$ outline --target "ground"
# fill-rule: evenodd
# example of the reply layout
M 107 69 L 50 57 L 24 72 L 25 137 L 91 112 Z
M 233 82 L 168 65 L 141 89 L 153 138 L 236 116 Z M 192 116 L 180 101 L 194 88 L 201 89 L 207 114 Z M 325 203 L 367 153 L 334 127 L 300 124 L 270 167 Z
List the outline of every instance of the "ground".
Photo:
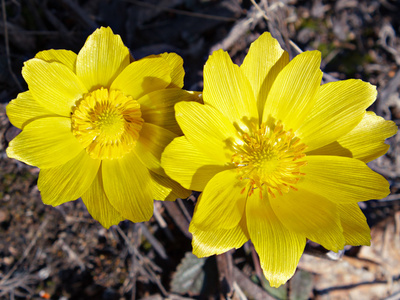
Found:
M 372 247 L 349 247 L 340 255 L 327 252 L 310 242 L 293 278 L 280 289 L 271 289 L 263 277 L 253 246 L 248 242 L 239 250 L 207 259 L 199 259 L 191 254 L 190 236 L 187 230 L 193 206 L 192 201 L 156 202 L 154 216 L 149 222 L 138 224 L 125 221 L 107 230 L 91 218 L 80 199 L 55 208 L 42 204 L 36 184 L 39 170 L 6 157 L 5 150 L 8 143 L 19 132 L 9 122 L 5 114 L 6 104 L 27 88 L 20 72 L 24 61 L 31 58 L 39 51 L 52 48 L 79 51 L 88 35 L 100 26 L 109 26 L 121 36 L 135 58 L 167 51 L 179 53 L 185 60 L 185 89 L 202 90 L 202 66 L 211 52 L 222 47 L 229 52 L 235 63 L 241 64 L 250 44 L 264 31 L 269 31 L 293 57 L 300 50 L 321 50 L 325 82 L 337 79 L 360 78 L 378 86 L 378 99 L 370 109 L 382 116 L 399 124 L 400 114 L 400 37 L 399 2 L 394 0 L 276 1 L 153 0 L 149 1 L 65 0 L 2 0 L 2 14 L 0 38 L 0 298 L 5 299 L 178 299 L 383 299 L 400 299 L 400 143 L 398 135 L 389 139 L 390 149 L 386 155 L 370 163 L 370 167 L 385 176 L 391 184 L 391 195 L 381 201 L 369 201 L 361 205 L 371 227 Z

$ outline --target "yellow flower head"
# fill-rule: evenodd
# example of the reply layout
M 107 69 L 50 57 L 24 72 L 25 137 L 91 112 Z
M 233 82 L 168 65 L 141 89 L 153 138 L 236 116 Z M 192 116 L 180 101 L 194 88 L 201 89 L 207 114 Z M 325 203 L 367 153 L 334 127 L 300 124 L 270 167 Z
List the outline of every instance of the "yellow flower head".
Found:
M 125 219 L 137 222 L 149 220 L 153 212 L 153 199 L 174 199 L 179 195 L 183 197 L 187 192 L 180 185 L 167 178 L 160 164 L 160 158 L 165 146 L 181 133 L 175 119 L 173 107 L 176 102 L 184 100 L 193 100 L 197 94 L 182 90 L 184 73 L 182 60 L 178 55 L 171 53 L 150 56 L 133 62 L 128 49 L 123 43 L 119 35 L 115 35 L 110 28 L 100 28 L 90 35 L 78 54 L 65 50 L 50 50 L 41 52 L 25 63 L 22 73 L 30 90 L 20 94 L 7 107 L 7 114 L 11 122 L 23 131 L 10 144 L 7 150 L 8 156 L 40 168 L 38 186 L 44 203 L 55 206 L 81 197 L 91 215 L 107 228 Z
M 185 136 L 176 138 L 165 150 L 162 157 L 162 164 L 168 175 L 189 189 L 203 192 L 197 204 L 189 230 L 193 235 L 193 251 L 199 257 L 222 253 L 241 246 L 250 239 L 259 255 L 262 268 L 271 285 L 276 287 L 284 283 L 293 275 L 308 238 L 333 251 L 343 249 L 344 245 L 370 245 L 370 230 L 356 202 L 385 197 L 389 192 L 388 182 L 381 176 L 369 169 L 366 163 L 385 153 L 389 147 L 383 141 L 397 132 L 397 128 L 394 123 L 385 120 L 366 110 L 375 100 L 376 90 L 374 86 L 360 80 L 348 80 L 321 85 L 320 53 L 316 51 L 302 53 L 289 62 L 289 56 L 268 33 L 264 33 L 251 47 L 241 67 L 232 63 L 228 54 L 221 50 L 214 52 L 208 60 L 204 68 L 204 104 L 184 102 L 176 104 L 176 118 Z

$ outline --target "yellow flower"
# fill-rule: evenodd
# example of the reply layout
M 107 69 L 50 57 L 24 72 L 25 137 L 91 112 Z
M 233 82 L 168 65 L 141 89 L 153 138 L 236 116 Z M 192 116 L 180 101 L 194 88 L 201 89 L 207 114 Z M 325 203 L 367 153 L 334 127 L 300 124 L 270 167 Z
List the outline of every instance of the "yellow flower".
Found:
M 171 53 L 150 56 L 133 62 L 128 49 L 123 43 L 119 35 L 115 35 L 110 28 L 99 28 L 90 36 L 78 54 L 65 50 L 50 50 L 41 52 L 25 63 L 22 72 L 30 90 L 20 94 L 7 107 L 7 114 L 12 124 L 23 130 L 10 144 L 7 150 L 8 156 L 40 168 L 38 186 L 44 203 L 55 206 L 81 197 L 91 215 L 107 228 L 125 219 L 135 222 L 148 221 L 153 212 L 153 199 L 170 200 L 187 195 L 187 191 L 167 177 L 160 164 L 161 154 L 167 144 L 182 133 L 175 119 L 173 107 L 176 102 L 193 100 L 197 97 L 196 93 L 182 90 L 184 73 L 182 60 L 178 55 Z
M 271 285 L 276 287 L 286 282 L 294 273 L 308 238 L 331 250 L 337 251 L 346 245 L 370 245 L 370 230 L 357 202 L 386 196 L 389 192 L 388 182 L 381 176 L 369 169 L 366 163 L 385 153 L 389 146 L 384 143 L 385 138 L 392 136 L 397 130 L 395 124 L 364 110 L 374 102 L 376 95 L 376 87 L 360 80 L 349 80 L 321 85 L 320 53 L 316 51 L 302 53 L 289 62 L 288 53 L 282 50 L 277 41 L 266 32 L 252 45 L 241 67 L 233 64 L 228 54 L 221 50 L 214 52 L 208 60 L 204 68 L 204 104 L 184 102 L 175 105 L 177 120 L 185 136 L 176 138 L 165 150 L 162 156 L 162 165 L 170 177 L 189 189 L 203 192 L 197 204 L 189 230 L 193 235 L 193 252 L 200 257 L 223 253 L 233 248 L 238 248 L 250 239 L 259 255 L 262 268 Z

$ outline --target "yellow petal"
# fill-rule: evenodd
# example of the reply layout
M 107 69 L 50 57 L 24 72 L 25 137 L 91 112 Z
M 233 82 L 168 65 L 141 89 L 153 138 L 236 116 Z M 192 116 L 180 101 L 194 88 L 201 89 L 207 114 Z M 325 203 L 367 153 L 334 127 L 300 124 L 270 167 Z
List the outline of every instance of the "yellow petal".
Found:
M 153 213 L 152 182 L 150 176 L 149 171 L 136 156 L 135 153 L 131 152 L 120 159 L 108 160 L 103 160 L 102 165 L 103 186 L 107 196 L 112 206 L 118 210 L 124 218 L 131 220 L 133 222 L 141 222 L 149 220 Z
M 374 101 L 377 93 L 375 86 L 363 81 L 351 79 L 350 80 L 327 83 L 321 86 L 317 95 L 317 100 L 313 109 L 307 118 L 297 131 L 296 133 L 301 139 L 308 147 L 306 151 L 310 151 L 328 144 L 336 140 L 353 129 L 363 118 L 366 108 L 370 106 Z
M 83 195 L 90 187 L 100 167 L 100 160 L 91 159 L 84 149 L 76 157 L 62 165 L 57 166 L 49 169 L 42 169 L 39 174 L 38 185 L 38 189 L 40 190 L 43 203 L 54 206 L 56 206 L 69 201 L 75 200 Z
M 162 155 L 161 163 L 166 173 L 173 179 L 179 182 L 181 185 L 190 190 L 199 191 L 203 191 L 206 185 L 216 174 L 225 170 L 233 168 L 233 166 L 226 165 L 225 163 L 217 160 L 213 157 L 202 152 L 183 136 L 174 139 L 166 148 Z
M 240 67 L 248 79 L 253 89 L 254 97 L 256 99 L 260 119 L 262 119 L 262 115 L 266 99 L 272 85 L 278 74 L 289 62 L 289 54 L 281 48 L 277 40 L 273 38 L 269 32 L 265 32 L 255 41 L 250 46 L 249 51 Z
M 25 126 L 23 131 L 14 139 L 10 143 L 7 152 L 8 157 L 17 159 L 31 165 L 41 168 L 51 168 L 62 164 L 76 157 L 83 149 L 81 145 L 71 132 L 71 119 L 62 117 L 50 117 L 40 119 L 33 121 Z
M 87 39 L 83 47 L 78 54 L 76 62 L 76 73 L 89 91 L 102 87 L 109 88 L 114 79 L 129 65 L 130 59 L 130 54 L 128 48 L 123 43 L 119 35 L 115 35 L 109 27 L 106 28 L 102 27 L 94 31 Z
M 337 204 L 343 229 L 343 233 L 347 244 L 348 245 L 356 246 L 365 245 L 369 246 L 371 237 L 370 233 L 370 229 L 368 225 L 365 217 L 357 203 L 350 203 L 346 204 Z
M 184 78 L 185 72 L 183 68 L 183 60 L 178 54 L 174 53 L 164 53 L 160 54 L 160 56 L 167 60 L 170 65 L 171 72 L 170 74 L 171 78 L 171 82 L 168 88 L 182 88 L 184 84 Z
M 189 230 L 193 236 L 192 241 L 193 253 L 198 257 L 204 257 L 221 254 L 230 250 L 234 248 L 236 249 L 240 248 L 243 244 L 249 240 L 248 234 L 246 226 L 246 219 L 244 214 L 242 219 L 238 225 L 231 229 L 221 229 L 208 231 L 204 231 L 199 229 L 195 226 L 193 222 L 190 223 Z
M 82 199 L 87 209 L 91 216 L 95 219 L 104 227 L 108 229 L 110 226 L 115 225 L 124 220 L 120 213 L 111 205 L 105 193 L 103 186 L 103 182 L 101 169 L 99 169 L 98 173 L 87 191 L 82 195 Z
M 118 76 L 112 84 L 110 89 L 116 89 L 122 91 L 124 94 L 132 96 L 134 99 L 138 99 L 147 93 L 166 88 L 171 82 L 169 63 L 164 59 L 159 57 L 154 57 L 152 58 L 144 58 L 140 60 L 132 62 L 129 66 L 124 69 L 122 73 Z
M 366 112 L 362 120 L 355 128 L 345 135 L 341 137 L 336 141 L 308 153 L 310 155 L 331 155 L 352 157 L 367 163 L 386 153 L 389 148 L 389 145 L 385 144 L 385 139 L 390 137 L 397 133 L 398 129 L 395 123 L 391 121 L 387 121 L 381 117 L 377 116 L 372 112 Z
M 165 148 L 177 135 L 159 126 L 148 123 L 144 123 L 140 132 L 140 136 L 134 149 L 135 152 L 140 160 L 147 168 L 156 173 L 160 175 L 165 175 L 165 173 L 161 166 L 161 155 Z
M 11 123 L 18 128 L 23 129 L 26 124 L 37 119 L 47 117 L 53 117 L 57 115 L 43 107 L 38 102 L 34 100 L 30 91 L 27 91 L 22 93 L 18 94 L 17 98 L 12 100 L 7 106 L 6 109 L 7 115 Z
M 196 206 L 196 210 L 193 216 L 192 222 L 198 229 L 210 231 L 211 230 L 217 230 L 221 228 L 226 229 L 232 229 L 239 223 L 243 216 L 246 202 L 246 194 L 247 190 L 243 191 L 247 182 L 239 179 L 240 176 L 235 169 L 223 171 L 217 174 L 209 181 Z
M 72 109 L 75 104 L 87 90 L 83 84 L 79 79 L 69 68 L 62 64 L 57 62 L 53 62 L 49 63 L 40 59 L 35 58 L 25 62 L 22 72 L 22 74 L 28 85 L 30 91 L 34 99 L 43 107 L 57 114 L 64 116 L 69 117 Z
M 259 193 L 253 193 L 248 199 L 246 207 L 247 227 L 252 241 L 260 259 L 260 263 L 266 278 L 272 287 L 278 287 L 283 284 L 293 276 L 300 258 L 304 250 L 306 240 L 305 236 L 288 229 L 282 224 L 273 211 L 267 198 L 260 199 Z
M 322 245 L 325 248 L 336 252 L 344 247 L 345 243 L 337 207 L 334 203 L 321 196 L 310 191 L 304 190 L 299 188 L 298 192 L 291 190 L 290 192 L 274 198 L 270 198 L 270 202 L 271 206 L 279 220 L 289 229 L 305 236 L 311 240 Z
M 321 59 L 319 50 L 318 51 L 304 52 L 298 55 L 279 73 L 274 82 L 269 93 L 264 107 L 263 118 L 262 120 L 268 124 L 278 120 L 282 121 L 285 126 L 285 130 L 291 129 L 296 130 L 303 122 L 313 107 L 316 100 L 315 96 L 319 89 L 322 77 L 322 73 L 319 68 Z
M 201 96 L 199 92 L 192 92 L 174 88 L 169 88 L 152 92 L 145 95 L 138 100 L 142 114 L 142 118 L 148 123 L 151 123 L 162 127 L 171 131 L 178 135 L 182 135 L 182 132 L 175 118 L 175 114 L 174 105 L 181 101 L 199 101 Z
M 232 61 L 228 53 L 222 50 L 218 50 L 211 55 L 204 66 L 204 88 L 203 95 L 204 103 L 214 107 L 234 124 L 239 129 L 247 132 L 251 122 L 258 125 L 258 119 L 257 104 L 250 84 L 243 71 L 236 65 Z
M 68 67 L 71 71 L 75 73 L 76 71 L 76 64 L 77 54 L 72 51 L 68 50 L 61 49 L 59 50 L 52 49 L 48 50 L 42 51 L 35 55 L 35 58 L 41 59 L 47 62 L 57 62 L 62 64 Z
M 301 172 L 305 173 L 303 180 L 298 183 L 295 187 L 307 189 L 325 197 L 335 203 L 344 203 L 364 201 L 375 199 L 380 199 L 386 197 L 390 192 L 388 183 L 386 179 L 377 173 L 373 171 L 364 163 L 356 159 L 336 156 L 307 156 L 307 165 L 301 168 Z
M 174 201 L 178 198 L 184 199 L 190 196 L 191 192 L 183 187 L 178 183 L 167 177 L 159 175 L 155 173 L 150 171 L 150 173 L 153 183 L 152 191 L 153 193 L 153 197 L 155 200 L 170 201 Z
M 222 163 L 230 163 L 233 152 L 233 145 L 236 143 L 241 143 L 240 137 L 238 135 L 237 131 L 230 121 L 214 107 L 193 102 L 180 102 L 175 105 L 177 121 L 189 141 L 202 152 Z

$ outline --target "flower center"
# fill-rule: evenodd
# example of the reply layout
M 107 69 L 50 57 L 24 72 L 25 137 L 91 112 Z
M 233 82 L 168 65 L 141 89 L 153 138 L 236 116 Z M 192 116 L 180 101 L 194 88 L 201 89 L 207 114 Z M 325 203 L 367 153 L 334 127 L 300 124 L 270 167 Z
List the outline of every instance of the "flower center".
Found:
M 287 193 L 290 189 L 297 190 L 295 184 L 299 181 L 300 177 L 306 175 L 300 171 L 300 168 L 308 163 L 303 159 L 306 155 L 303 153 L 307 146 L 299 141 L 301 140 L 296 137 L 292 130 L 285 131 L 281 122 L 278 122 L 273 129 L 262 124 L 259 129 L 253 131 L 253 133 L 243 135 L 243 143 L 240 145 L 236 145 L 236 153 L 232 156 L 232 160 L 241 176 L 241 180 L 249 180 L 248 184 L 242 191 L 248 190 L 251 195 L 257 187 L 258 188 L 262 199 L 262 192 L 265 187 L 271 196 L 276 197 L 276 193 L 280 194 Z
M 123 157 L 126 153 L 130 152 L 135 145 L 144 121 L 141 117 L 141 112 L 139 103 L 131 97 L 125 95 L 120 91 L 101 88 L 87 94 L 78 102 L 72 113 L 72 131 L 75 136 L 81 143 L 91 157 L 95 159 L 113 159 Z

